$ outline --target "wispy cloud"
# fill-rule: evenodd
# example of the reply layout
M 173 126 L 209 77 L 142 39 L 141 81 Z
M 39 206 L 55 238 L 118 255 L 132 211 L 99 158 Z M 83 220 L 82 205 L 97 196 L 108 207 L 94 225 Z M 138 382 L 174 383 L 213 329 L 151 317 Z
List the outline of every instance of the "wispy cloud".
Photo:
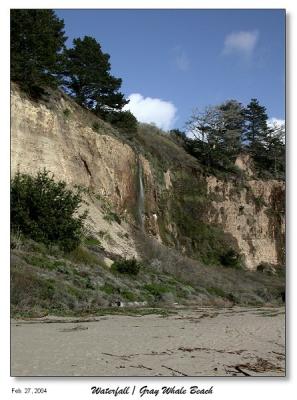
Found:
M 157 125 L 161 129 L 167 130 L 171 128 L 176 119 L 177 108 L 175 107 L 173 103 L 157 98 L 144 97 L 138 93 L 133 93 L 127 98 L 130 100 L 128 104 L 124 106 L 124 110 L 128 110 L 141 122 L 149 123 L 153 123 Z
M 237 54 L 242 56 L 248 58 L 252 55 L 257 43 L 259 36 L 259 32 L 256 30 L 252 31 L 245 31 L 233 32 L 229 34 L 225 37 L 223 52 L 224 55 Z
M 183 46 L 176 46 L 173 50 L 174 57 L 174 61 L 177 68 L 181 71 L 185 72 L 189 70 L 190 66 L 190 60 L 187 54 L 183 48 L 181 47 Z

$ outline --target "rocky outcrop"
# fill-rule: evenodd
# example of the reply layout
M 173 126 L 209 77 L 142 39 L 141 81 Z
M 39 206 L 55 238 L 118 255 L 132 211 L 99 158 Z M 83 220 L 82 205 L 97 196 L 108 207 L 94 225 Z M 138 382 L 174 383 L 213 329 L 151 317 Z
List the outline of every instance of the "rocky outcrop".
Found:
M 235 166 L 237 166 L 240 170 L 244 171 L 246 175 L 250 177 L 253 176 L 253 172 L 254 166 L 249 154 L 245 154 L 243 153 L 238 156 L 235 161 Z
M 271 264 L 284 264 L 284 253 L 283 255 L 285 217 L 284 208 L 284 183 L 276 180 L 265 181 L 247 180 L 244 187 L 237 186 L 233 183 L 221 181 L 214 177 L 207 177 L 208 194 L 213 199 L 211 202 L 212 207 L 209 211 L 209 221 L 221 225 L 224 231 L 230 233 L 237 241 L 240 251 L 244 255 L 247 268 L 254 269 L 263 262 Z M 279 204 L 274 204 L 274 197 L 276 193 L 279 198 Z

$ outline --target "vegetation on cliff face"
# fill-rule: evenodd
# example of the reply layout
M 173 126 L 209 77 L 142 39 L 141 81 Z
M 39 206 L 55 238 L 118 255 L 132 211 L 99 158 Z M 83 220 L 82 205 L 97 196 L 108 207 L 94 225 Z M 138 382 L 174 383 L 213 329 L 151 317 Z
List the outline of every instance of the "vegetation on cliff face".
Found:
M 52 246 L 44 246 L 14 232 L 12 238 L 12 304 L 14 314 L 42 315 L 44 313 L 95 313 L 106 307 L 122 304 L 128 307 L 138 303 L 147 306 L 171 306 L 175 303 L 181 304 L 226 305 L 239 304 L 243 305 L 276 304 L 281 303 L 284 290 L 284 280 L 281 270 L 272 276 L 268 267 L 262 272 L 250 272 L 237 268 L 237 263 L 228 266 L 225 260 L 233 254 L 238 262 L 240 250 L 231 236 L 224 233 L 219 226 L 209 224 L 206 217 L 212 198 L 207 192 L 205 172 L 196 160 L 189 156 L 182 147 L 177 145 L 168 134 L 146 126 L 144 135 L 139 130 L 134 139 L 138 146 L 138 152 L 145 154 L 151 164 L 156 193 L 156 203 L 158 207 L 158 224 L 161 236 L 166 247 L 135 227 L 129 232 L 136 242 L 141 266 L 138 274 L 123 274 L 115 268 L 109 269 L 105 261 L 107 257 L 120 266 L 122 260 L 115 254 L 106 251 L 98 239 L 87 237 L 81 245 L 69 253 Z M 275 193 L 272 209 L 275 215 L 282 211 L 282 193 Z M 171 187 L 166 189 L 164 174 L 170 167 Z M 115 215 L 116 211 L 110 203 L 108 207 L 103 207 L 107 215 Z M 280 222 L 277 219 L 271 227 L 278 232 Z M 144 180 L 146 196 L 149 195 L 148 181 Z M 135 184 L 137 188 L 138 175 L 134 170 Z M 113 217 L 109 224 L 120 224 Z M 45 206 L 51 207 L 50 202 L 45 202 Z M 108 235 L 108 231 L 99 235 Z M 192 259 L 188 258 L 185 254 L 191 255 Z
M 207 183 L 210 176 L 210 169 L 201 163 L 199 159 L 189 156 L 182 143 L 177 139 L 176 132 L 166 133 L 155 127 L 147 124 L 140 124 L 139 129 L 133 140 L 139 144 L 139 149 L 150 162 L 154 185 L 154 189 L 149 187 L 147 182 L 146 193 L 147 201 L 152 203 L 156 198 L 156 206 L 155 211 L 158 217 L 158 222 L 159 233 L 163 242 L 183 253 L 207 264 L 221 264 L 223 259 L 229 254 L 236 254 L 236 265 L 244 266 L 245 262 L 237 241 L 233 235 L 240 230 L 244 219 L 249 226 L 242 235 L 250 248 L 250 252 L 254 252 L 253 235 L 257 224 L 254 218 L 262 218 L 264 223 L 266 218 L 262 211 L 269 208 L 271 200 L 268 187 L 274 187 L 279 193 L 279 202 L 284 205 L 284 188 L 281 182 L 271 181 L 260 181 L 256 180 L 257 172 L 253 170 L 255 175 L 251 176 L 251 172 L 246 173 L 243 169 L 235 168 L 228 170 L 214 169 L 214 187 L 210 190 Z M 273 242 L 275 237 L 282 238 L 277 244 L 284 250 L 284 235 L 282 231 L 283 215 L 279 213 L 279 219 L 272 224 L 277 233 L 267 233 Z M 228 234 L 223 228 L 228 222 L 228 212 L 232 212 L 234 226 Z M 170 174 L 170 188 L 166 187 L 165 174 Z M 277 256 L 278 264 L 283 266 L 283 258 Z M 260 186 L 256 185 L 254 195 L 253 182 L 259 182 Z M 146 210 L 150 211 L 150 204 L 146 204 Z M 238 223 L 235 217 L 238 213 Z M 263 192 L 267 192 L 264 199 Z M 220 203 L 222 209 L 217 208 Z
M 224 233 L 220 226 L 216 226 L 208 223 L 207 218 L 208 211 L 211 206 L 211 200 L 207 194 L 206 182 L 203 177 L 186 170 L 181 170 L 177 171 L 172 171 L 172 183 L 173 187 L 172 194 L 164 203 L 164 207 L 161 211 L 161 218 L 163 218 L 163 228 L 161 232 L 166 244 L 173 244 L 181 251 L 201 261 L 205 264 L 212 264 L 216 265 L 221 264 L 221 257 L 230 249 L 239 252 L 235 241 L 231 235 Z M 175 227 L 171 231 L 167 228 L 172 226 Z

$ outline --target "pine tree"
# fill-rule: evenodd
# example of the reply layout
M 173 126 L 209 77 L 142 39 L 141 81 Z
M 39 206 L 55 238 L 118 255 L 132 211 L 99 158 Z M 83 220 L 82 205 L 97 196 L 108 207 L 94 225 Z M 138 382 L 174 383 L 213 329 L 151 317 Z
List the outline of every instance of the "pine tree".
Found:
M 43 87 L 50 86 L 57 87 L 58 83 L 57 74 L 59 70 L 61 59 L 61 51 L 63 50 L 66 39 L 64 35 L 64 22 L 58 18 L 52 10 L 14 9 L 11 12 L 11 79 L 20 84 L 21 87 L 33 96 L 43 93 Z
M 271 175 L 276 178 L 283 178 L 285 171 L 285 157 L 284 132 L 284 127 L 268 127 L 268 118 L 265 107 L 260 105 L 257 99 L 252 99 L 251 101 L 245 110 L 245 136 L 248 150 L 252 156 L 260 175 L 263 175 L 271 177 Z
M 220 132 L 222 136 L 221 141 L 224 148 L 223 150 L 228 156 L 232 158 L 238 155 L 242 147 L 242 139 L 244 120 L 244 114 L 242 104 L 235 100 L 229 100 L 218 106 L 220 112 L 221 125 L 222 127 Z
M 81 105 L 96 112 L 100 117 L 105 117 L 110 111 L 121 110 L 124 105 L 128 103 L 123 94 L 119 92 L 122 80 L 111 75 L 110 72 L 111 66 L 109 61 L 110 57 L 108 54 L 102 52 L 100 44 L 94 38 L 86 36 L 82 39 L 78 38 L 73 40 L 73 47 L 65 51 L 65 64 L 64 75 L 65 77 L 63 86 L 67 93 L 71 96 Z
M 275 178 L 285 178 L 285 126 L 283 125 L 274 124 L 273 126 L 269 127 L 269 133 L 266 138 L 264 143 L 266 159 L 267 164 L 266 169 L 272 173 Z
M 244 111 L 245 121 L 245 139 L 250 150 L 252 154 L 258 151 L 262 147 L 262 143 L 265 139 L 269 132 L 267 124 L 268 117 L 266 112 L 266 108 L 260 105 L 257 99 L 253 98 L 247 106 Z

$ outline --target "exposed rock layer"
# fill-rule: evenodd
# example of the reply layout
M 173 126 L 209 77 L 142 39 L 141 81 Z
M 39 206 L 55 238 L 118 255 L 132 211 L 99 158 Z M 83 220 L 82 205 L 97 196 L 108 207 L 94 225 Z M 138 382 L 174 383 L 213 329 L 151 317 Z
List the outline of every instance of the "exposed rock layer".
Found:
M 11 106 L 11 155 L 12 175 L 18 170 L 32 174 L 44 167 L 54 173 L 56 179 L 62 179 L 71 185 L 79 185 L 89 190 L 93 195 L 90 199 L 90 222 L 94 231 L 99 231 L 106 222 L 102 216 L 102 208 L 96 202 L 96 195 L 106 200 L 127 221 L 113 231 L 118 237 L 117 241 L 112 240 L 107 247 L 122 255 L 137 254 L 133 241 L 124 239 L 125 232 L 129 230 L 129 224 L 136 223 L 135 219 L 139 190 L 138 169 L 141 162 L 145 196 L 144 203 L 145 211 L 144 220 L 145 230 L 162 241 L 162 225 L 178 239 L 175 220 L 162 220 L 161 214 L 166 212 L 167 203 L 178 188 L 174 181 L 174 168 L 167 168 L 163 171 L 162 182 L 156 180 L 156 172 L 150 161 L 142 155 L 138 155 L 133 148 L 108 132 L 112 129 L 101 120 L 99 128 L 94 128 L 94 116 L 83 110 L 63 95 L 57 95 L 48 103 L 34 103 L 19 92 L 16 87 L 12 85 Z M 252 180 L 250 166 L 248 166 L 248 179 L 242 187 L 233 182 L 220 180 L 213 176 L 204 177 L 204 181 L 211 206 L 207 208 L 204 218 L 209 223 L 220 225 L 226 233 L 231 234 L 236 240 L 239 248 L 245 258 L 246 267 L 254 269 L 262 262 L 278 264 L 283 263 L 284 244 L 284 183 L 276 180 L 266 181 Z M 194 188 L 201 180 L 194 173 L 189 178 Z M 163 193 L 167 193 L 165 205 L 160 200 Z M 244 159 L 236 164 L 244 169 Z

